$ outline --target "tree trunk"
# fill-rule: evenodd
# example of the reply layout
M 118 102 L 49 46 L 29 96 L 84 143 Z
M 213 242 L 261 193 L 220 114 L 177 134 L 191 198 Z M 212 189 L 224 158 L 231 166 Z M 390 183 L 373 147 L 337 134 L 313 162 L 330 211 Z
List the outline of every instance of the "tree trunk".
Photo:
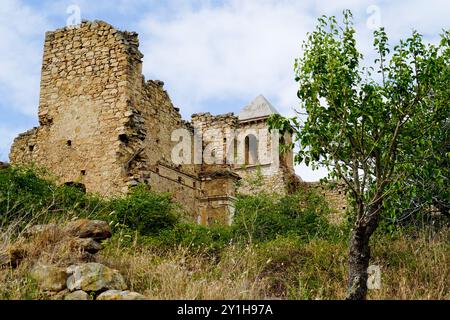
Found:
M 378 225 L 378 210 L 375 212 L 376 208 L 372 208 L 373 215 L 369 214 L 368 216 L 370 217 L 368 221 L 359 223 L 352 231 L 349 246 L 349 278 L 347 300 L 365 300 L 367 293 L 367 281 L 368 277 L 367 270 L 369 266 L 370 257 L 370 238 Z M 382 204 L 378 203 L 375 207 Z
M 369 265 L 370 253 L 369 239 L 366 235 L 366 226 L 361 226 L 354 229 L 351 236 L 349 247 L 349 278 L 348 293 L 347 300 L 365 300 L 367 292 L 367 280 L 368 276 L 367 271 Z

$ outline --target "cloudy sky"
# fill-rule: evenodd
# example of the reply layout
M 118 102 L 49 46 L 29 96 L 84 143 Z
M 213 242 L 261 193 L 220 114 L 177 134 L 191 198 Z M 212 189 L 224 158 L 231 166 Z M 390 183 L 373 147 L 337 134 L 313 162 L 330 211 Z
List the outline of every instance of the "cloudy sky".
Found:
M 375 1 L 339 0 L 329 1 L 274 0 L 152 0 L 90 0 L 68 1 L 0 0 L 0 160 L 7 160 L 11 142 L 17 134 L 37 125 L 37 111 L 44 32 L 65 26 L 79 7 L 82 19 L 106 21 L 119 29 L 139 32 L 141 49 L 144 54 L 144 74 L 147 79 L 162 79 L 175 105 L 180 107 L 184 118 L 189 120 L 192 113 L 208 111 L 214 113 L 237 112 L 259 94 L 264 94 L 281 113 L 289 116 L 298 105 L 293 70 L 293 60 L 301 54 L 300 46 L 307 32 L 313 30 L 317 17 L 324 15 L 338 15 L 346 8 L 353 10 L 360 50 L 370 61 L 373 28 L 379 25 L 385 26 L 392 44 L 411 33 L 414 27 L 430 42 L 436 42 L 442 29 L 449 28 L 450 4 L 447 0 Z M 299 165 L 296 172 L 306 180 L 315 180 L 324 174 L 324 170 L 314 171 Z

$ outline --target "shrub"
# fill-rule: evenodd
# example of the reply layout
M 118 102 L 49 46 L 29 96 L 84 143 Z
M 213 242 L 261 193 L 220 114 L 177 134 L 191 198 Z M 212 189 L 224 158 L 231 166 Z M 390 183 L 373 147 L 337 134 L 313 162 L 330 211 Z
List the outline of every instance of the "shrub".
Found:
M 150 192 L 145 186 L 138 186 L 128 195 L 115 197 L 108 199 L 100 197 L 94 194 L 87 194 L 78 188 L 73 186 L 59 185 L 50 179 L 47 173 L 43 169 L 11 167 L 0 171 L 0 226 L 7 226 L 13 221 L 21 228 L 32 221 L 34 223 L 45 223 L 51 220 L 78 218 L 82 217 L 94 219 L 100 219 L 114 223 L 118 227 L 125 228 L 144 234 L 154 234 L 165 228 L 173 227 L 178 220 L 176 212 L 176 207 L 171 201 L 170 194 L 158 194 Z
M 327 216 L 331 212 L 323 197 L 312 190 L 308 190 L 291 195 L 280 197 L 263 193 L 252 196 L 239 196 L 236 206 L 235 228 L 237 236 L 238 235 L 247 237 L 250 241 L 269 241 L 281 235 L 295 235 L 305 240 L 318 237 L 336 236 L 338 233 L 337 227 L 332 226 L 328 223 Z
M 111 207 L 113 210 L 113 214 L 110 218 L 119 225 L 125 226 L 138 232 L 143 235 L 153 235 L 162 230 L 173 227 L 177 223 L 178 219 L 177 209 L 176 205 L 172 202 L 170 194 L 159 194 L 150 192 L 145 185 L 139 185 L 132 190 L 129 194 L 123 197 L 116 198 L 111 200 Z
M 231 242 L 233 234 L 232 229 L 228 226 L 215 225 L 211 226 L 204 226 L 191 223 L 179 223 L 172 228 L 163 230 L 155 237 L 150 240 L 154 244 L 165 247 L 171 248 L 180 246 L 190 248 L 196 250 L 201 250 L 207 252 L 218 252 Z
M 54 181 L 48 179 L 48 175 L 43 169 L 11 167 L 0 171 L 0 224 L 4 225 L 9 223 L 13 220 L 16 221 L 21 220 L 23 225 L 32 220 L 36 222 L 43 222 L 50 219 L 60 218 L 67 214 L 85 217 L 92 215 L 99 215 L 103 211 L 107 209 L 107 202 L 94 195 L 86 194 L 77 188 L 73 187 L 57 185 Z

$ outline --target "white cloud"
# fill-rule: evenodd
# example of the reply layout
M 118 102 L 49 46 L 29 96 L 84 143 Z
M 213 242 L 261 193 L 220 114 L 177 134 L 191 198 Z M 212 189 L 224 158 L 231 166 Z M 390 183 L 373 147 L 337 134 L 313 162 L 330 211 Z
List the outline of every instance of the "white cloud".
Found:
M 107 1 L 69 0 L 44 1 L 32 7 L 32 1 L 2 0 L 0 8 L 0 104 L 4 111 L 0 124 L 5 123 L 4 118 L 19 114 L 36 117 L 39 91 L 39 81 L 44 33 L 55 28 L 49 22 L 53 17 L 64 24 L 66 16 L 65 8 L 72 3 L 80 5 L 83 17 L 102 19 L 106 16 L 112 17 L 108 22 L 115 25 L 128 21 L 126 28 L 140 33 L 141 49 L 145 55 L 144 72 L 148 78 L 157 78 L 166 82 L 168 90 L 176 105 L 181 107 L 185 115 L 202 110 L 214 109 L 213 105 L 206 105 L 208 101 L 248 101 L 261 93 L 267 96 L 283 114 L 292 114 L 292 108 L 297 107 L 296 84 L 293 79 L 293 59 L 300 55 L 300 45 L 308 31 L 313 30 L 317 16 L 324 14 L 340 15 L 344 8 L 353 9 L 357 29 L 358 45 L 364 53 L 370 52 L 373 32 L 365 26 L 369 15 L 365 10 L 372 5 L 379 6 L 381 21 L 393 41 L 410 34 L 413 26 L 426 35 L 429 40 L 435 40 L 442 27 L 448 28 L 449 5 L 447 0 L 412 1 L 356 0 L 325 1 L 263 0 L 229 0 L 218 6 L 218 1 L 208 0 L 171 0 L 164 2 L 156 0 Z M 9 143 L 18 131 L 8 126 L 0 129 L 0 158 L 8 149 Z M 306 181 L 324 175 L 300 166 L 297 171 Z M 12 111 L 9 115 L 6 106 Z M 235 111 L 242 106 L 235 106 Z
M 185 6 L 183 12 L 176 14 L 176 18 L 161 20 L 150 13 L 140 24 L 141 47 L 146 57 L 144 61 L 144 72 L 152 77 L 157 77 L 165 81 L 168 85 L 176 104 L 193 112 L 202 102 L 212 99 L 244 97 L 250 99 L 261 93 L 274 98 L 274 104 L 285 113 L 297 103 L 295 96 L 296 92 L 293 77 L 293 60 L 299 53 L 301 41 L 311 27 L 314 20 L 307 13 L 307 7 L 299 2 L 285 1 L 240 1 L 234 0 L 220 7 L 204 6 L 197 10 Z
M 0 6 L 0 90 L 3 98 L 2 104 L 7 103 L 14 111 L 29 115 L 35 115 L 37 111 L 39 88 L 40 69 L 42 57 L 43 38 L 46 30 L 48 30 L 48 24 L 44 17 L 19 1 L 17 0 L 3 0 Z
M 8 161 L 10 146 L 13 140 L 18 134 L 32 128 L 22 128 L 0 127 L 0 161 Z
M 358 45 L 368 58 L 369 63 L 373 60 L 372 45 L 372 30 L 367 27 L 367 21 L 373 12 L 366 10 L 372 5 L 378 6 L 381 20 L 394 42 L 410 33 L 412 26 L 416 26 L 421 32 L 436 34 L 448 16 L 448 6 L 442 1 L 430 1 L 426 2 L 412 1 L 405 2 L 371 1 L 358 1 L 354 0 L 305 2 L 295 1 L 250 1 L 232 0 L 221 6 L 204 5 L 194 9 L 189 4 L 175 10 L 173 18 L 162 20 L 150 13 L 140 22 L 140 29 L 142 50 L 146 56 L 144 63 L 144 72 L 152 77 L 164 80 L 175 102 L 188 114 L 197 110 L 206 101 L 225 98 L 245 97 L 249 99 L 261 93 L 271 98 L 273 103 L 285 114 L 292 114 L 292 108 L 298 105 L 292 67 L 294 59 L 300 54 L 300 45 L 308 31 L 312 31 L 317 17 L 323 14 L 338 16 L 340 21 L 342 10 L 348 8 L 353 11 L 357 30 Z M 326 175 L 326 169 L 313 171 L 302 164 L 295 169 L 307 181 L 316 180 Z

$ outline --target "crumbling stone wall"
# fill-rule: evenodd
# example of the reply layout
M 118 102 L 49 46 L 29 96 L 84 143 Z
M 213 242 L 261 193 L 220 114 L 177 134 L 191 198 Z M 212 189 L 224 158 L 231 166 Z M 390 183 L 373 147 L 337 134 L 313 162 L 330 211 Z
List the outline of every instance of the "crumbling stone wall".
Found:
M 236 200 L 236 182 L 241 178 L 230 170 L 216 170 L 214 171 L 206 171 L 201 173 L 200 176 L 202 187 L 202 195 L 199 199 L 197 214 L 197 222 L 201 224 L 211 225 L 214 224 L 231 224 L 233 220 L 235 211 L 234 204 Z M 227 211 L 226 215 L 222 214 Z
M 197 202 L 203 197 L 208 196 L 208 184 L 203 183 L 199 175 L 202 166 L 190 165 L 175 166 L 171 161 L 171 153 L 175 142 L 171 142 L 171 131 L 177 128 L 193 129 L 190 124 L 182 120 L 178 108 L 174 107 L 161 81 L 146 81 L 142 75 L 142 55 L 138 49 L 139 43 L 136 33 L 122 32 L 101 21 L 89 22 L 85 21 L 78 28 L 65 28 L 46 33 L 42 70 L 39 107 L 39 126 L 17 137 L 13 144 L 10 155 L 11 162 L 15 164 L 35 164 L 49 168 L 64 183 L 74 182 L 83 184 L 88 192 L 96 192 L 106 196 L 127 192 L 129 188 L 141 183 L 146 183 L 155 191 L 172 193 L 174 199 L 195 217 L 198 212 Z M 226 206 L 233 200 L 224 192 Z M 220 214 L 229 215 L 225 209 Z
M 332 210 L 330 217 L 330 222 L 337 224 L 344 222 L 346 212 L 349 208 L 349 203 L 347 197 L 347 192 L 344 183 L 331 182 L 327 184 L 318 182 L 303 182 L 301 187 L 307 188 L 311 188 L 315 189 L 318 193 L 324 196 L 328 204 Z
M 202 171 L 210 171 L 216 169 L 227 168 L 231 168 L 230 164 L 227 160 L 227 152 L 231 152 L 234 154 L 236 146 L 234 134 L 238 126 L 238 118 L 232 113 L 230 113 L 214 116 L 209 113 L 201 113 L 192 115 L 192 124 L 195 129 L 197 134 L 202 138 L 202 149 L 205 156 L 201 167 Z
M 245 151 L 245 135 L 231 136 L 236 131 L 249 129 L 255 131 L 267 128 L 266 117 L 241 121 L 232 113 L 216 116 L 206 113 L 192 115 L 192 122 L 183 121 L 178 108 L 173 105 L 162 81 L 154 80 L 146 81 L 142 73 L 142 54 L 139 50 L 138 34 L 131 32 L 123 32 L 102 21 L 84 22 L 79 27 L 61 29 L 46 33 L 42 68 L 38 117 L 40 126 L 19 135 L 15 140 L 11 149 L 10 159 L 13 164 L 36 164 L 47 168 L 59 178 L 61 183 L 74 183 L 84 185 L 87 191 L 109 196 L 128 192 L 129 188 L 144 182 L 154 191 L 171 193 L 176 201 L 198 221 L 205 224 L 220 223 L 230 223 L 233 217 L 236 192 L 247 194 L 264 190 L 283 194 L 292 191 L 299 181 L 293 170 L 292 152 L 280 157 L 280 166 L 272 166 L 268 163 L 204 163 L 175 164 L 172 159 L 172 151 L 177 141 L 172 141 L 171 136 L 174 129 L 186 129 L 192 139 L 195 133 L 202 135 L 204 152 L 223 160 L 226 152 L 231 152 L 235 160 L 243 161 L 235 156 Z M 259 184 L 248 183 L 257 179 L 261 173 L 263 177 Z M 214 140 L 219 148 L 208 149 Z M 272 143 L 269 137 L 267 145 L 269 151 Z M 284 136 L 287 142 L 291 136 Z M 191 153 L 194 157 L 194 143 Z
M 237 186 L 240 194 L 254 194 L 262 191 L 283 194 L 291 193 L 300 179 L 295 174 L 293 166 L 293 157 L 292 152 L 280 153 L 278 163 L 279 165 L 271 161 L 274 159 L 262 159 L 258 157 L 260 148 L 264 148 L 270 153 L 272 149 L 272 141 L 269 133 L 266 144 L 261 141 L 256 140 L 257 147 L 252 152 L 249 150 L 248 140 L 246 146 L 246 137 L 252 135 L 258 139 L 260 131 L 268 128 L 266 118 L 254 120 L 239 121 L 238 117 L 231 113 L 214 116 L 209 113 L 192 114 L 192 125 L 196 128 L 203 139 L 203 147 L 216 143 L 216 147 L 213 152 L 209 149 L 205 149 L 205 153 L 209 154 L 212 153 L 218 158 L 223 160 L 223 164 L 202 164 L 202 171 L 220 170 L 222 168 L 229 168 L 242 178 Z M 285 143 L 291 143 L 291 137 L 287 133 L 283 138 Z M 231 158 L 232 163 L 227 163 L 226 155 Z
M 192 218 L 196 218 L 198 199 L 201 193 L 201 186 L 198 177 L 184 173 L 166 164 L 158 164 L 150 174 L 150 180 L 148 184 L 150 185 L 152 190 L 158 192 L 166 192 L 171 193 L 175 201 L 183 206 L 186 211 L 190 214 Z
M 200 113 L 192 115 L 192 126 L 195 130 L 196 135 L 202 139 L 203 160 L 201 164 L 197 166 L 200 169 L 199 176 L 201 183 L 201 195 L 199 198 L 197 214 L 197 222 L 202 224 L 227 223 L 231 223 L 234 215 L 234 206 L 237 181 L 241 178 L 232 171 L 232 165 L 227 162 L 227 151 L 234 148 L 232 142 L 234 130 L 237 126 L 238 118 L 232 113 L 214 116 L 209 113 Z M 224 211 L 229 214 L 223 215 Z
M 104 22 L 85 22 L 78 28 L 66 28 L 46 33 L 41 80 L 39 107 L 39 122 L 40 126 L 20 136 L 15 140 L 10 157 L 13 163 L 26 163 L 35 162 L 52 170 L 63 182 L 76 181 L 85 184 L 88 191 L 95 191 L 104 194 L 121 191 L 123 176 L 118 155 L 123 147 L 118 139 L 118 126 L 127 123 L 130 111 L 127 101 L 127 87 L 134 64 L 143 57 L 136 49 L 137 35 L 118 31 Z

